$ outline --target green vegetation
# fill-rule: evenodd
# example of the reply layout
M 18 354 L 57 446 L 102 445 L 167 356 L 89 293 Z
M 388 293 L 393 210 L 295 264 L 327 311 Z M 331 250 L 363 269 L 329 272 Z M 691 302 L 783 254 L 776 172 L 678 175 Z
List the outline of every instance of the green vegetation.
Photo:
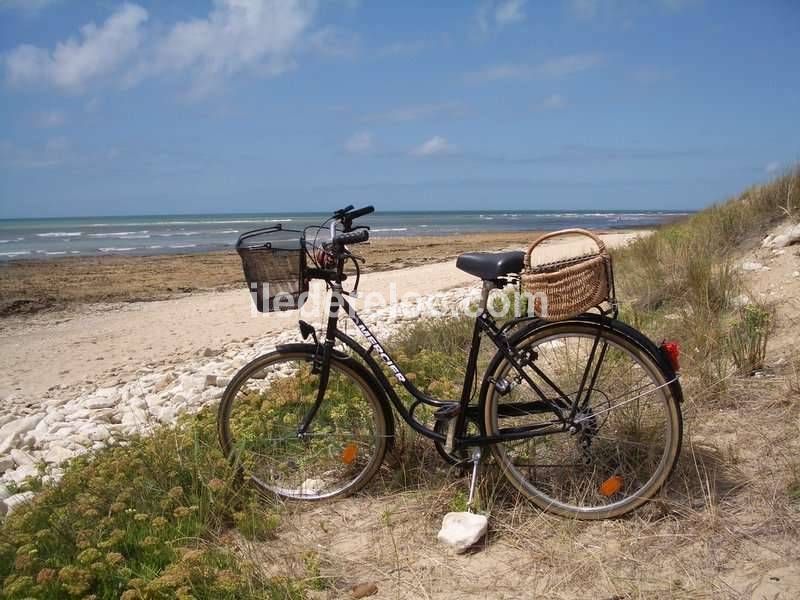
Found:
M 187 417 L 175 428 L 162 428 L 148 437 L 131 439 L 127 443 L 73 460 L 58 485 L 43 488 L 32 503 L 21 507 L 6 520 L 0 530 L 0 596 L 7 598 L 98 598 L 150 599 L 171 598 L 277 598 L 300 597 L 300 586 L 292 582 L 264 579 L 255 568 L 216 542 L 216 536 L 234 525 L 244 537 L 261 540 L 269 538 L 278 521 L 275 509 L 259 501 L 251 492 L 236 485 L 234 471 L 221 455 L 214 434 L 214 413 L 206 411 L 195 417 Z

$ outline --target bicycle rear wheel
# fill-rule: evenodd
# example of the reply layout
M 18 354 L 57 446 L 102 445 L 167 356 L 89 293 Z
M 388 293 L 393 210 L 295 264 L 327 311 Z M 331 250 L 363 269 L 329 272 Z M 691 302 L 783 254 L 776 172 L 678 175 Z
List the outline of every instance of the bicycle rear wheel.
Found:
M 319 387 L 319 374 L 313 370 L 314 350 L 279 350 L 255 359 L 236 374 L 223 395 L 218 414 L 218 434 L 223 451 L 259 489 L 288 498 L 315 500 L 348 495 L 365 486 L 377 471 L 385 455 L 391 428 L 380 401 L 370 385 L 358 371 L 346 362 L 333 357 L 325 396 L 306 433 L 299 434 L 300 425 L 314 405 Z
M 566 416 L 584 380 L 582 399 L 589 397 L 574 419 L 574 432 L 566 431 L 495 444 L 491 450 L 509 481 L 539 507 L 562 516 L 583 519 L 599 519 L 617 517 L 637 508 L 655 495 L 666 481 L 678 458 L 682 433 L 682 417 L 667 376 L 644 346 L 629 337 L 595 324 L 572 321 L 533 328 L 519 337 L 514 350 L 533 350 L 534 363 L 563 393 L 570 402 L 562 400 L 541 375 L 526 366 L 525 371 L 550 401 L 561 403 L 562 414 Z M 497 359 L 488 374 L 497 384 L 487 387 L 484 410 L 488 435 L 497 435 L 517 429 L 551 425 L 550 430 L 560 428 L 556 412 L 546 410 L 547 404 L 505 359 Z M 593 356 L 591 351 L 596 339 L 598 343 Z M 590 355 L 593 363 L 586 375 Z

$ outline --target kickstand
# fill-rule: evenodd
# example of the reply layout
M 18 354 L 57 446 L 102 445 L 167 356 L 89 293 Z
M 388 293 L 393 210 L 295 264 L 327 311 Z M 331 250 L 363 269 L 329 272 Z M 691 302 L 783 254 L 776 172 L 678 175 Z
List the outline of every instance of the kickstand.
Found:
M 467 512 L 472 512 L 475 488 L 479 472 L 479 467 L 482 456 L 481 447 L 475 447 L 472 451 L 472 456 L 471 461 L 473 464 L 471 479 L 470 481 L 469 494 L 467 502 Z

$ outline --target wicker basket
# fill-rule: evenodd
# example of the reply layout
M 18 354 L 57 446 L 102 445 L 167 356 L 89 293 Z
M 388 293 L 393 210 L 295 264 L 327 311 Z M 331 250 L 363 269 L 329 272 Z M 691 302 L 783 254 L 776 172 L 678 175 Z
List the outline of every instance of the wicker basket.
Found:
M 522 289 L 533 296 L 532 312 L 541 318 L 552 321 L 564 320 L 578 315 L 611 299 L 613 295 L 613 279 L 610 256 L 603 241 L 591 232 L 581 229 L 567 229 L 546 234 L 540 237 L 531 244 L 525 256 L 525 269 L 521 276 Z M 571 235 L 589 237 L 597 246 L 598 251 L 555 261 L 532 266 L 531 257 L 535 249 L 547 239 Z
M 239 237 L 236 246 L 237 251 L 241 258 L 245 277 L 257 308 L 258 312 L 267 312 L 300 309 L 307 298 L 308 282 L 306 275 L 306 258 L 303 232 L 285 229 L 280 225 L 246 232 Z

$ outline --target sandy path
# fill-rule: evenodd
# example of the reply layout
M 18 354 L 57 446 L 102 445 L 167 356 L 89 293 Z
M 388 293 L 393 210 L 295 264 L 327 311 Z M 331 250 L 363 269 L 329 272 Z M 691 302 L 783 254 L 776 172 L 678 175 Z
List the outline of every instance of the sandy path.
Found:
M 80 384 L 125 381 L 142 365 L 175 362 L 208 348 L 217 349 L 229 343 L 272 334 L 295 327 L 298 316 L 296 311 L 260 315 L 253 310 L 250 297 L 243 284 L 242 290 L 203 293 L 171 300 L 110 305 L 88 305 L 77 309 L 28 317 L 10 317 L 0 321 L 0 398 L 9 403 L 37 403 L 41 397 L 59 393 L 53 387 L 69 388 Z M 425 295 L 470 283 L 477 280 L 455 268 L 454 261 L 369 274 L 362 279 L 360 293 L 380 293 L 386 300 L 375 305 L 391 301 L 390 286 L 394 284 L 397 298 L 411 292 Z M 618 246 L 645 232 L 606 235 L 604 239 L 611 246 Z M 309 306 L 302 317 L 318 323 L 320 311 Z M 562 253 L 567 245 L 562 243 L 546 249 L 554 257 Z

